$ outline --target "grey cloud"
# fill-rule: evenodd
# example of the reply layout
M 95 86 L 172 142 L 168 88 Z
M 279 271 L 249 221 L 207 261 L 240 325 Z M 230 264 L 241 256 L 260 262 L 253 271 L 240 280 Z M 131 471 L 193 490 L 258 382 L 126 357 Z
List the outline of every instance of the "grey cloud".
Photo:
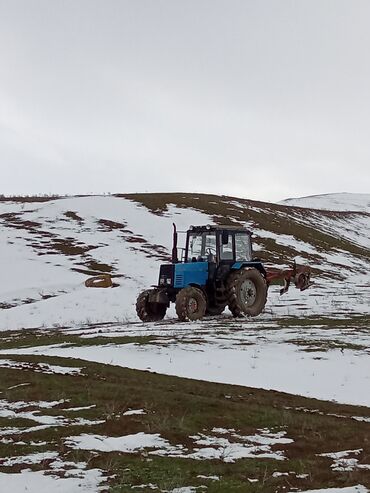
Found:
M 367 1 L 319 0 L 200 1 L 38 0 L 0 0 L 0 168 L 2 172 L 2 193 L 141 191 L 197 191 L 231 194 L 264 200 L 278 200 L 287 196 L 340 191 L 368 192 L 370 185 L 370 147 L 367 133 L 370 126 L 370 65 L 368 60 L 370 5 Z

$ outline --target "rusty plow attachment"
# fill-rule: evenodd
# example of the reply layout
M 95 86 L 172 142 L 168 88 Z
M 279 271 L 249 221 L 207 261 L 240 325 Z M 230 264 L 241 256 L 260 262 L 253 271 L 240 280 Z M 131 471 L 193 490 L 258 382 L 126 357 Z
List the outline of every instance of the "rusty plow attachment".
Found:
M 280 291 L 280 295 L 281 295 L 287 292 L 289 288 L 292 281 L 294 282 L 296 288 L 301 291 L 305 290 L 313 284 L 310 280 L 311 273 L 311 269 L 307 266 L 297 266 L 295 262 L 291 269 L 266 268 L 266 278 L 268 285 L 272 284 L 276 284 L 283 280 L 284 286 Z

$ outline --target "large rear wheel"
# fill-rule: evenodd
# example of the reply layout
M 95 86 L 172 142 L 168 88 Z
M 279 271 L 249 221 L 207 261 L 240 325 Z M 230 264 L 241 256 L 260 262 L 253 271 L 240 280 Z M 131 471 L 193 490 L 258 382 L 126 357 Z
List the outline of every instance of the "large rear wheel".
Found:
M 158 321 L 163 319 L 166 313 L 167 305 L 163 303 L 154 303 L 149 301 L 149 296 L 157 291 L 156 289 L 150 289 L 142 292 L 138 297 L 136 303 L 136 311 L 138 316 L 143 322 L 147 322 Z
M 181 321 L 185 321 L 189 320 L 192 321 L 197 320 L 203 318 L 206 312 L 206 307 L 207 305 L 206 298 L 202 291 L 198 288 L 191 286 L 184 288 L 180 290 L 176 297 L 176 304 L 175 306 L 178 317 Z
M 257 316 L 262 312 L 265 306 L 267 297 L 267 284 L 265 279 L 257 269 L 253 268 L 245 268 L 231 273 L 227 281 L 227 290 L 228 306 L 234 317 L 240 317 L 244 315 L 251 316 Z

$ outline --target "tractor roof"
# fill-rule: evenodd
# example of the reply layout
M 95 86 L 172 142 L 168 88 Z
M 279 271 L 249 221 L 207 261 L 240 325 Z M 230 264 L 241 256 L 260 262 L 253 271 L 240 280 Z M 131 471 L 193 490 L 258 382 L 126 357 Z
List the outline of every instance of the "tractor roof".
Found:
M 202 226 L 191 226 L 189 227 L 189 231 L 199 232 L 214 231 L 221 231 L 240 232 L 252 235 L 251 231 L 241 226 L 231 225 L 206 225 Z

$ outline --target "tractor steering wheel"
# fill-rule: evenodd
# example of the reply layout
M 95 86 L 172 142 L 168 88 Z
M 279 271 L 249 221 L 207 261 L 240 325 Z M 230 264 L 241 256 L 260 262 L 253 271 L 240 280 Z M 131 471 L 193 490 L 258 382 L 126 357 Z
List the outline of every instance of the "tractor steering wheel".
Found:
M 216 255 L 216 248 L 212 247 L 208 247 L 206 250 L 206 254 L 209 255 Z
M 216 249 L 210 247 L 206 249 L 207 259 L 208 262 L 212 263 L 216 262 Z M 214 254 L 213 252 L 212 250 L 214 250 Z

